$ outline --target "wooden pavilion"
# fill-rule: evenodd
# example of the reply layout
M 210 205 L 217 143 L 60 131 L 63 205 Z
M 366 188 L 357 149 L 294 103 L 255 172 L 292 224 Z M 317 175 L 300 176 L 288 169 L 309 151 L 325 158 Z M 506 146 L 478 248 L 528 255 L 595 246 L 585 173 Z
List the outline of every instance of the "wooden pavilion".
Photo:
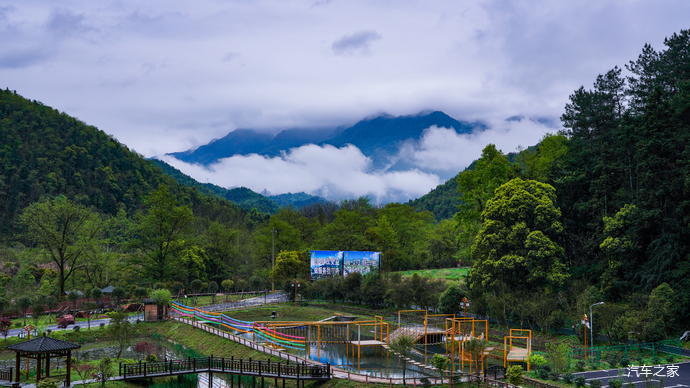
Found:
M 7 349 L 15 352 L 16 356 L 16 374 L 15 381 L 19 383 L 21 372 L 21 358 L 36 359 L 36 383 L 43 378 L 50 377 L 50 361 L 55 358 L 66 357 L 66 367 L 65 386 L 70 386 L 71 362 L 71 353 L 73 349 L 80 348 L 80 345 L 45 336 L 45 335 L 26 341 L 8 346 Z

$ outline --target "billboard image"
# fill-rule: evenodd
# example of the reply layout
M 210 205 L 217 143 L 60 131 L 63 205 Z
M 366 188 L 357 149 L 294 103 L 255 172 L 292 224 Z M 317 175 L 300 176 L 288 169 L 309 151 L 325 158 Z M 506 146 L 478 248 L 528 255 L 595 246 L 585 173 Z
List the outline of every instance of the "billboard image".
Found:
M 355 251 L 311 251 L 310 271 L 312 280 L 329 277 L 338 276 L 345 276 L 357 272 L 363 275 L 379 269 L 381 252 Z
M 340 275 L 342 272 L 342 263 L 343 251 L 311 251 L 310 270 L 312 280 Z
M 380 252 L 356 251 L 345 251 L 343 259 L 343 276 L 347 276 L 352 273 L 358 272 L 363 275 L 373 271 L 378 270 L 380 259 Z

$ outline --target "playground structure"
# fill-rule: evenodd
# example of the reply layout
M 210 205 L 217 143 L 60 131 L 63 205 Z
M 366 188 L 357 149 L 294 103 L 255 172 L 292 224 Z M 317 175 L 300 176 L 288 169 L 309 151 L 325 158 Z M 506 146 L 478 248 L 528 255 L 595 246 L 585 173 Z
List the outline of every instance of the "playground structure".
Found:
M 488 346 L 489 336 L 489 325 L 488 320 L 477 319 L 470 317 L 446 318 L 446 350 L 452 364 L 452 369 L 458 359 L 460 368 L 464 369 L 468 367 L 471 373 L 474 370 L 480 371 L 484 370 L 484 361 L 494 348 Z
M 373 319 L 357 320 L 353 317 L 335 316 L 321 321 L 246 321 L 233 318 L 218 312 L 212 312 L 171 302 L 171 311 L 185 317 L 191 317 L 203 323 L 214 325 L 221 329 L 233 331 L 258 344 L 278 350 L 291 350 L 304 352 L 308 357 L 314 351 L 317 360 L 321 358 L 322 345 L 345 346 L 345 363 L 359 369 L 361 365 L 362 348 L 379 347 L 385 350 L 385 358 L 390 357 L 390 344 L 402 336 L 409 336 L 423 351 L 424 363 L 429 354 L 438 353 L 438 344 L 451 361 L 451 369 L 459 368 L 479 372 L 484 370 L 487 357 L 491 356 L 503 361 L 504 368 L 514 362 L 524 362 L 530 370 L 529 357 L 531 353 L 532 330 L 512 329 L 504 339 L 503 357 L 491 354 L 495 347 L 489 346 L 489 324 L 487 320 L 468 317 L 457 317 L 453 314 L 433 314 L 426 310 L 398 310 L 396 328 L 391 332 L 391 323 L 387 322 L 383 316 L 374 316 Z M 428 346 L 433 346 L 433 352 L 428 352 Z
M 511 362 L 521 362 L 526 363 L 527 372 L 531 370 L 530 360 L 532 339 L 532 330 L 526 329 L 513 329 L 511 328 L 508 336 L 504 336 L 504 355 L 503 359 L 504 367 L 508 367 Z

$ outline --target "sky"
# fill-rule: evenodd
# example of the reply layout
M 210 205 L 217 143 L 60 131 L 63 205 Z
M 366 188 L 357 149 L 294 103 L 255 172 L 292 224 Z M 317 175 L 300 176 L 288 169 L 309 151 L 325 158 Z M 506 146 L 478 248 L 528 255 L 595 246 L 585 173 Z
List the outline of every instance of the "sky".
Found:
M 0 84 L 97 126 L 142 155 L 152 157 L 196 147 L 239 127 L 267 130 L 297 126 L 310 127 L 351 124 L 367 116 L 383 112 L 395 115 L 413 114 L 423 110 L 441 110 L 460 120 L 487 122 L 489 129 L 479 134 L 460 136 L 442 128 L 430 128 L 417 144 L 405 144 L 398 154 L 412 166 L 406 171 L 372 170 L 370 161 L 354 147 L 335 149 L 308 145 L 271 159 L 255 155 L 228 158 L 207 169 L 173 160 L 174 165 L 198 179 L 227 187 L 244 186 L 273 193 L 301 191 L 320 193 L 335 198 L 368 194 L 384 200 L 417 197 L 471 163 L 487 143 L 497 143 L 505 153 L 536 143 L 543 134 L 555 129 L 528 119 L 542 116 L 557 122 L 570 93 L 581 85 L 590 86 L 596 75 L 636 58 L 645 42 L 660 48 L 664 37 L 689 26 L 690 0 L 511 1 L 497 0 L 306 0 L 88 1 L 0 0 Z M 352 179 L 346 185 L 333 177 L 335 170 Z M 504 119 L 518 115 L 526 119 L 511 122 Z

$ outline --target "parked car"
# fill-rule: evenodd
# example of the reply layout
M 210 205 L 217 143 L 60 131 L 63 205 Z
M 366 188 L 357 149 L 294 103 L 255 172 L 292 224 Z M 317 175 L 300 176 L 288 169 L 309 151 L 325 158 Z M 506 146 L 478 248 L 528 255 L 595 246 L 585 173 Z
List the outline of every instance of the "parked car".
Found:
M 66 328 L 68 325 L 75 324 L 75 319 L 73 315 L 69 314 L 66 314 L 58 318 L 57 322 L 57 326 L 60 328 Z

